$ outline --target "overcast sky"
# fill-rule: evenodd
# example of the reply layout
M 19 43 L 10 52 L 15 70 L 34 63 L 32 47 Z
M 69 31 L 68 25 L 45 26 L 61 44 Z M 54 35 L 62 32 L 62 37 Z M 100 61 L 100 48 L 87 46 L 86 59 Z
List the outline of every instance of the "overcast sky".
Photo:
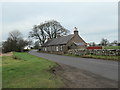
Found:
M 88 43 L 90 42 L 94 42 L 98 43 L 100 42 L 102 38 L 106 38 L 110 41 L 117 40 L 118 38 L 118 3 L 116 2 L 74 2 L 76 3 L 70 2 L 65 2 L 61 3 L 49 2 L 51 3 L 46 2 L 42 3 L 43 2 L 34 2 L 36 3 L 30 2 L 32 3 L 28 2 L 18 3 L 13 2 L 9 3 L 2 3 L 2 6 L 0 4 L 0 11 L 2 7 L 2 17 L 2 22 L 2 40 L 6 40 L 7 36 L 8 38 L 8 33 L 13 30 L 17 30 L 21 31 L 25 39 L 26 38 L 28 37 L 28 32 L 32 30 L 33 25 L 39 24 L 42 22 L 53 19 L 58 21 L 59 22 L 72 33 L 73 33 L 74 26 L 75 27 L 77 27 L 79 31 L 79 35 Z M 1 26 L 1 22 L 0 24 Z

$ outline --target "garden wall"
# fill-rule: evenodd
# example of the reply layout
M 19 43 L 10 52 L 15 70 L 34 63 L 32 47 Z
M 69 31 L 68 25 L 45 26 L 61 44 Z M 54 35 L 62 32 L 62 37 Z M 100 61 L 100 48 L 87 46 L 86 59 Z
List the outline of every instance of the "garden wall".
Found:
M 67 52 L 69 54 L 82 56 L 80 55 L 87 55 L 91 54 L 96 55 L 111 56 L 119 56 L 120 54 L 120 49 L 96 49 L 92 50 L 84 49 L 72 49 Z

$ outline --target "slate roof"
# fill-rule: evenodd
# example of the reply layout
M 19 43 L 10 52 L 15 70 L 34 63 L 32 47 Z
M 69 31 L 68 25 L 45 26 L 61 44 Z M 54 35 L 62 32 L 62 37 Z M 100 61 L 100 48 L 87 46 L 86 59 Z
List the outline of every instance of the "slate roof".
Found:
M 79 46 L 80 44 L 80 46 L 85 44 L 83 43 L 78 43 L 74 42 L 74 44 Z
M 72 35 L 63 36 L 56 38 L 52 39 L 48 41 L 43 45 L 41 46 L 49 46 L 56 45 L 67 44 L 67 43 L 74 35 L 75 34 L 70 34 Z

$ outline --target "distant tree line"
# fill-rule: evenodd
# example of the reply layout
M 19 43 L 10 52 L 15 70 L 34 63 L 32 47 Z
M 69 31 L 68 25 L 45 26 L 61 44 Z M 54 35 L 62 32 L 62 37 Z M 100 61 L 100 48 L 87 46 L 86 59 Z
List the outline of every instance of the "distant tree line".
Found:
M 103 37 L 99 44 L 97 44 L 94 42 L 89 43 L 90 46 L 120 46 L 120 43 L 116 40 L 112 41 L 114 42 L 109 42 L 109 40 L 104 38 Z
M 69 34 L 69 30 L 65 29 L 60 23 L 55 20 L 49 20 L 51 21 L 47 21 L 43 23 L 42 23 L 39 25 L 34 25 L 32 31 L 29 32 L 29 37 L 27 38 L 33 38 L 37 40 L 34 44 L 34 48 L 37 49 L 39 49 L 41 45 L 43 45 L 48 39 L 57 38 L 58 35 L 63 36 L 63 35 L 67 35 L 68 32 Z M 25 46 L 29 46 L 33 43 L 31 41 L 25 40 L 22 38 L 22 34 L 17 30 L 11 32 L 10 31 L 9 36 L 6 41 L 2 43 L 2 52 L 4 52 L 4 53 L 13 51 L 22 52 L 24 50 Z
M 18 52 L 22 52 L 23 51 L 25 46 L 29 45 L 31 42 L 27 40 L 24 40 L 22 37 L 21 31 L 20 33 L 18 30 L 16 30 L 11 32 L 10 32 L 8 37 L 7 40 L 2 43 L 2 52 L 4 53 L 14 51 Z

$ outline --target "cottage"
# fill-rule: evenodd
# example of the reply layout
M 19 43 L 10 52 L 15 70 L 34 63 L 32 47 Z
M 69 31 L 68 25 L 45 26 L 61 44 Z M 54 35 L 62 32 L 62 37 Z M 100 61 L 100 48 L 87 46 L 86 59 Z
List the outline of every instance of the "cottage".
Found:
M 65 36 L 59 36 L 56 38 L 49 40 L 43 45 L 42 46 L 42 50 L 41 48 L 42 51 L 51 52 L 65 52 L 69 50 L 70 49 L 79 49 L 80 48 L 81 49 L 86 48 L 87 44 L 83 39 L 79 36 L 77 28 L 75 26 L 74 34 L 69 35 Z

